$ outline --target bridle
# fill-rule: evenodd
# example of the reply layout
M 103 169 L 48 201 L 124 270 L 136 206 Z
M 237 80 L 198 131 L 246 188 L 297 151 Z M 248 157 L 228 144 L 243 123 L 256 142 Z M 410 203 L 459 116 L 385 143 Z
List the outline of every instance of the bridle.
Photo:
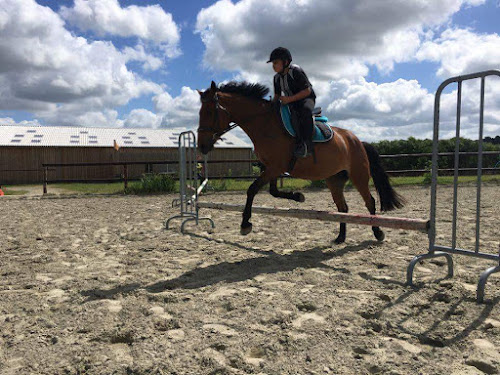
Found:
M 216 108 L 214 125 L 217 125 L 219 120 L 219 111 L 224 111 L 229 117 L 229 124 L 231 123 L 231 115 L 229 111 L 225 107 L 221 105 L 219 101 L 219 97 L 216 92 L 213 98 L 209 99 L 201 99 L 202 103 L 207 103 L 212 101 L 215 102 L 215 106 Z M 198 129 L 198 132 L 209 132 L 213 133 L 212 138 L 213 141 L 217 140 L 223 135 L 238 126 L 237 124 L 233 122 L 233 125 L 229 125 L 227 128 L 223 130 L 218 132 L 212 127 L 207 127 L 209 126 L 204 127 L 200 126 Z

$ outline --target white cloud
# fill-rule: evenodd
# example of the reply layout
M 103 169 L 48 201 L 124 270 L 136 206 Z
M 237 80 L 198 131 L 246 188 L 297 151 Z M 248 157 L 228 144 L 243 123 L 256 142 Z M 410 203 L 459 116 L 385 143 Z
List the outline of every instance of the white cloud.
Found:
M 37 119 L 33 120 L 26 120 L 18 122 L 11 118 L 7 117 L 8 118 L 0 118 L 0 126 L 41 126 Z
M 180 39 L 180 31 L 171 14 L 164 11 L 160 5 L 140 6 L 132 5 L 125 8 L 122 8 L 117 0 L 75 0 L 73 8 L 61 7 L 60 14 L 66 21 L 84 31 L 93 31 L 99 36 L 111 35 L 125 37 L 137 37 L 141 39 L 150 41 L 154 43 L 162 46 L 168 57 L 173 57 L 179 54 L 178 44 Z
M 0 11 L 0 98 L 0 109 L 32 111 L 40 118 L 52 124 L 99 126 L 106 121 L 110 121 L 109 125 L 121 124 L 116 118 L 115 107 L 125 105 L 130 99 L 149 94 L 156 94 L 163 91 L 159 85 L 143 79 L 127 68 L 126 63 L 135 57 L 120 52 L 109 42 L 99 41 L 89 42 L 84 38 L 75 36 L 65 29 L 63 20 L 49 8 L 41 6 L 32 0 L 2 0 Z
M 123 121 L 118 118 L 118 113 L 116 110 L 108 108 L 92 108 L 91 104 L 86 108 L 82 102 L 75 105 L 71 104 L 58 107 L 56 110 L 43 112 L 39 112 L 38 116 L 45 121 L 46 125 L 59 126 L 74 126 L 97 127 L 119 127 L 123 126 Z M 91 101 L 86 100 L 85 103 L 91 103 Z
M 425 42 L 416 54 L 416 58 L 421 61 L 427 60 L 439 63 L 438 76 L 445 78 L 458 75 L 491 69 L 500 69 L 500 35 L 496 34 L 477 34 L 470 30 L 458 29 L 447 29 L 441 34 L 439 38 Z
M 326 111 L 332 113 L 334 117 L 339 120 L 360 119 L 382 121 L 387 125 L 396 126 L 401 126 L 419 122 L 430 121 L 432 117 L 433 97 L 415 80 L 409 81 L 402 79 L 393 82 L 378 84 L 371 82 L 367 82 L 363 77 L 356 81 L 342 80 L 332 82 L 330 89 L 331 96 L 328 98 L 329 104 Z
M 147 71 L 153 71 L 159 69 L 163 64 L 163 60 L 151 54 L 147 53 L 143 45 L 139 44 L 134 48 L 128 47 L 123 48 L 123 53 L 127 61 L 136 61 L 143 62 L 142 68 Z
M 124 126 L 130 128 L 158 128 L 161 123 L 162 118 L 158 115 L 145 109 L 133 109 L 126 118 L 124 122 Z
M 377 84 L 366 79 L 370 69 L 376 69 L 383 75 L 389 73 L 398 62 L 431 61 L 437 64 L 439 78 L 481 70 L 500 67 L 500 36 L 496 34 L 478 34 L 471 30 L 449 28 L 439 34 L 442 26 L 450 27 L 450 17 L 463 7 L 481 5 L 485 0 L 390 0 L 386 1 L 338 0 L 291 0 L 287 2 L 275 0 L 220 0 L 198 13 L 196 29 L 205 44 L 204 63 L 207 68 L 232 74 L 235 78 L 272 85 L 272 68 L 265 62 L 274 46 L 283 45 L 292 49 L 295 61 L 305 68 L 318 95 L 318 103 L 335 124 L 351 129 L 365 141 L 410 137 L 428 137 L 432 135 L 433 94 L 414 80 L 399 80 Z M 49 125 L 152 127 L 198 127 L 200 103 L 198 92 L 185 86 L 175 98 L 163 86 L 145 79 L 131 70 L 132 62 L 139 62 L 145 72 L 161 69 L 166 57 L 176 57 L 179 52 L 179 27 L 170 15 L 159 6 L 120 6 L 118 0 L 75 0 L 73 7 L 62 7 L 59 14 L 30 0 L 0 0 L 0 109 L 29 111 Z M 463 135 L 476 138 L 479 89 L 475 84 L 464 87 Z M 486 135 L 500 132 L 500 88 L 487 82 Z M 65 22 L 82 30 L 92 32 L 94 36 L 137 37 L 136 47 L 125 47 L 120 51 L 109 41 L 91 41 L 71 33 L 65 27 Z M 447 90 L 442 103 L 443 134 L 453 137 L 454 127 L 455 96 Z M 119 118 L 116 108 L 144 95 L 153 95 L 154 111 L 138 108 Z M 16 124 L 11 118 L 3 118 L 0 123 Z
M 200 97 L 197 91 L 187 87 L 183 87 L 179 96 L 173 98 L 169 93 L 164 92 L 154 97 L 153 100 L 156 112 L 163 116 L 161 127 L 184 127 L 193 128 L 198 126 L 199 118 L 199 110 L 201 106 L 200 101 Z
M 363 77 L 352 81 L 345 79 L 330 83 L 330 92 L 323 98 L 324 112 L 330 119 L 333 124 L 351 130 L 361 139 L 367 141 L 373 141 L 383 139 L 394 139 L 407 138 L 411 136 L 422 138 L 432 136 L 432 118 L 433 96 L 415 80 L 408 81 L 402 79 L 392 82 L 377 84 L 373 82 L 367 82 Z
M 394 63 L 408 61 L 412 58 L 426 35 L 426 28 L 437 26 L 445 22 L 464 5 L 478 5 L 485 1 L 447 0 L 440 1 L 428 0 L 401 0 L 383 1 L 341 0 L 333 2 L 329 0 L 302 1 L 258 0 L 242 0 L 236 3 L 226 0 L 221 0 L 198 13 L 196 28 L 206 46 L 204 61 L 209 68 L 269 76 L 272 71 L 265 63 L 271 50 L 279 45 L 290 47 L 296 61 L 303 66 L 312 78 L 323 81 L 343 78 L 352 79 L 367 75 L 371 64 L 383 71 L 391 71 Z
M 372 140 L 413 136 L 428 137 L 432 135 L 432 123 L 434 94 L 425 89 L 415 80 L 400 80 L 378 84 L 364 79 L 374 67 L 383 74 L 390 73 L 399 62 L 436 61 L 440 67 L 438 73 L 440 77 L 499 67 L 500 55 L 500 38 L 497 34 L 481 35 L 469 30 L 450 29 L 438 34 L 439 29 L 449 23 L 453 15 L 463 8 L 482 5 L 485 0 L 397 0 L 385 1 L 341 0 L 333 2 L 329 0 L 296 0 L 283 3 L 278 0 L 245 0 L 237 1 L 221 0 L 198 13 L 196 29 L 205 45 L 204 63 L 209 69 L 233 72 L 235 78 L 258 81 L 271 86 L 272 69 L 265 62 L 271 50 L 280 45 L 290 48 L 296 62 L 304 67 L 318 96 L 317 102 L 336 124 L 352 128 L 364 139 Z M 463 121 L 463 135 L 477 138 L 475 123 L 478 101 L 464 98 Z M 486 97 L 491 106 L 485 115 L 486 133 L 498 131 L 500 100 L 491 93 Z M 455 97 L 448 93 L 443 96 L 442 114 L 451 116 L 443 121 L 443 132 L 450 136 L 454 128 L 454 120 L 450 119 L 456 108 Z
M 278 0 L 243 0 L 236 2 L 221 0 L 198 13 L 196 29 L 205 45 L 204 64 L 211 69 L 233 72 L 235 78 L 261 82 L 271 87 L 272 68 L 265 63 L 271 50 L 280 45 L 288 47 L 292 52 L 295 62 L 304 67 L 318 96 L 317 103 L 336 124 L 354 129 L 362 139 L 373 140 L 413 136 L 426 137 L 432 136 L 432 124 L 434 95 L 414 80 L 400 80 L 378 84 L 365 79 L 371 69 L 376 69 L 384 75 L 392 71 L 395 64 L 406 62 L 431 61 L 440 63 L 439 76 L 446 77 L 467 72 L 493 68 L 500 60 L 499 35 L 480 35 L 468 30 L 447 29 L 436 37 L 438 30 L 449 22 L 454 14 L 463 8 L 485 4 L 483 0 L 397 0 L 385 1 L 341 0 L 333 2 L 329 0 L 296 0 L 283 3 Z M 477 100 L 470 101 L 464 98 L 463 123 L 463 134 L 475 138 L 474 117 L 477 113 Z M 442 116 L 449 115 L 443 122 L 442 131 L 449 136 L 454 128 L 454 119 L 450 120 L 456 106 L 453 93 L 443 95 Z M 489 94 L 489 103 L 496 101 L 485 117 L 487 133 L 498 131 L 498 111 L 500 100 Z
M 433 138 L 434 94 L 421 87 L 416 80 L 409 81 L 401 79 L 393 82 L 378 84 L 361 79 L 354 81 L 343 80 L 332 83 L 329 95 L 325 100 L 329 105 L 325 108 L 324 112 L 335 125 L 352 130 L 361 140 L 372 141 L 386 139 L 402 139 L 410 137 L 423 138 Z M 479 129 L 479 94 L 480 90 L 477 82 L 467 82 L 463 84 L 462 101 L 461 126 L 461 136 L 477 140 Z M 443 93 L 441 98 L 440 135 L 442 139 L 455 137 L 456 125 L 457 91 L 455 86 L 450 86 L 456 89 Z M 498 98 L 500 90 L 500 81 L 496 86 L 492 85 L 488 86 L 485 97 L 485 127 L 484 135 L 497 135 L 500 131 L 500 104 Z

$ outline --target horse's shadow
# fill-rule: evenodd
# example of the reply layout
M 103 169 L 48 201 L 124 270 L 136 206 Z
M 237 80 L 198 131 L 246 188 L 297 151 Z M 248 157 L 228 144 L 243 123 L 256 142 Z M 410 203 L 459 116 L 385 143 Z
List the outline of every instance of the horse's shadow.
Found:
M 107 298 L 112 298 L 117 294 L 128 294 L 142 288 L 151 293 L 158 293 L 168 290 L 188 289 L 193 290 L 223 282 L 228 283 L 234 283 L 251 279 L 259 275 L 291 271 L 298 268 L 310 269 L 317 268 L 323 268 L 342 273 L 352 273 L 347 268 L 328 266 L 324 262 L 330 259 L 366 249 L 369 246 L 378 245 L 377 241 L 365 241 L 356 245 L 349 245 L 337 251 L 324 251 L 331 250 L 331 246 L 321 246 L 306 250 L 298 250 L 285 254 L 280 254 L 270 251 L 264 251 L 228 241 L 224 241 L 224 243 L 249 251 L 258 253 L 263 255 L 234 262 L 223 262 L 204 267 L 198 267 L 188 271 L 175 278 L 161 281 L 145 286 L 135 283 L 123 285 L 108 290 L 96 289 L 81 291 L 82 295 L 88 297 L 86 301 Z M 210 239 L 204 236 L 191 234 L 193 236 Z
M 86 302 L 105 298 L 110 299 L 119 294 L 125 295 L 140 290 L 145 290 L 150 293 L 159 293 L 169 290 L 194 290 L 220 283 L 235 283 L 251 279 L 259 275 L 291 271 L 299 268 L 308 269 L 321 268 L 342 273 L 352 273 L 348 269 L 341 267 L 336 267 L 325 264 L 325 261 L 351 253 L 361 251 L 370 246 L 376 246 L 381 244 L 375 241 L 365 241 L 356 245 L 349 245 L 337 250 L 333 249 L 329 246 L 320 246 L 305 250 L 298 250 L 285 254 L 279 254 L 272 251 L 265 251 L 229 241 L 223 240 L 225 244 L 247 251 L 259 254 L 259 256 L 233 262 L 223 262 L 204 267 L 197 267 L 182 274 L 172 279 L 164 280 L 148 285 L 134 283 L 117 286 L 111 289 L 93 289 L 82 291 L 81 295 L 87 297 Z M 466 302 L 475 302 L 463 297 L 450 305 L 448 311 L 424 330 L 419 332 L 413 332 L 404 326 L 408 316 L 394 322 L 397 330 L 412 336 L 425 345 L 444 347 L 455 344 L 463 340 L 480 327 L 489 316 L 496 305 L 500 302 L 500 298 L 496 298 L 489 304 L 485 305 L 478 317 L 470 321 L 464 329 L 450 336 L 436 339 L 435 333 L 439 328 L 440 324 L 453 318 L 459 306 Z M 380 318 L 390 309 L 407 302 L 408 298 L 421 288 L 414 287 L 406 290 L 395 300 L 381 306 L 373 314 L 376 319 Z M 381 280 L 362 272 L 361 277 L 370 282 L 396 285 L 402 287 L 406 285 L 402 282 L 391 280 Z M 213 241 L 210 237 L 197 234 L 190 234 L 191 236 Z M 418 310 L 417 315 L 423 311 Z M 440 279 L 433 282 L 439 283 Z

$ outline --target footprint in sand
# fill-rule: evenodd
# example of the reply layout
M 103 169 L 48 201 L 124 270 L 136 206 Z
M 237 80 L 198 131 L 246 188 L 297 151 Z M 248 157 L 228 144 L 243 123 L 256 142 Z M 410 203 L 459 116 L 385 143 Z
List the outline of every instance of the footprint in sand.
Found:
M 181 329 L 174 329 L 166 332 L 168 338 L 173 341 L 180 341 L 184 340 L 185 336 L 185 332 Z
M 384 337 L 383 339 L 384 341 L 392 343 L 391 347 L 391 351 L 397 352 L 396 351 L 401 349 L 414 355 L 419 354 L 423 351 L 421 348 L 406 341 L 390 337 Z
M 204 365 L 213 366 L 224 368 L 226 367 L 228 361 L 224 354 L 221 353 L 213 349 L 209 348 L 206 348 L 202 353 L 202 361 Z
M 102 301 L 108 310 L 109 312 L 116 313 L 120 312 L 122 309 L 122 305 L 121 301 L 117 300 L 104 300 Z
M 53 289 L 48 292 L 47 293 L 47 299 L 51 302 L 63 302 L 68 300 L 70 298 L 65 296 L 65 291 L 61 289 Z
M 150 314 L 153 315 L 159 316 L 165 314 L 164 308 L 160 306 L 154 306 L 150 308 L 149 311 Z
M 46 283 L 48 283 L 52 281 L 52 278 L 49 276 L 45 274 L 37 274 L 35 277 L 36 280 L 39 281 Z
M 303 323 L 307 321 L 312 321 L 315 323 L 325 323 L 325 319 L 321 316 L 313 312 L 309 312 L 311 313 L 306 313 L 301 315 L 292 322 L 292 326 L 296 328 L 298 328 L 302 327 Z
M 110 347 L 112 353 L 113 353 L 115 361 L 121 365 L 126 366 L 132 366 L 134 361 L 133 360 L 130 349 L 128 345 L 123 343 L 119 343 L 115 344 L 112 344 Z
M 265 360 L 266 353 L 264 349 L 260 347 L 252 347 L 248 352 L 244 359 L 249 364 L 259 367 Z
M 208 296 L 208 299 L 213 300 L 217 300 L 221 298 L 231 296 L 239 292 L 238 291 L 238 290 L 230 288 L 222 287 L 216 291 L 212 293 Z
M 217 333 L 229 337 L 238 335 L 238 332 L 231 328 L 222 324 L 205 324 L 204 326 L 203 324 L 203 329 L 209 331 L 213 333 Z
M 500 328 L 500 321 L 492 319 L 486 319 L 484 322 L 484 329 L 489 330 L 487 329 L 498 328 L 496 329 Z

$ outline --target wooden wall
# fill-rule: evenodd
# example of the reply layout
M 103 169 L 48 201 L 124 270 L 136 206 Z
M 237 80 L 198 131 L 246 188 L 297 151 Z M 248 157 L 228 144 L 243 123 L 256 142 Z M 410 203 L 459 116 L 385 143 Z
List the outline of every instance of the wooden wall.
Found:
M 42 163 L 85 163 L 104 162 L 145 161 L 178 160 L 178 148 L 121 148 L 117 151 L 112 148 L 87 147 L 0 147 L 0 185 L 39 183 L 43 182 Z M 121 177 L 123 170 L 123 166 L 104 166 L 100 167 L 56 167 L 49 171 L 49 180 L 107 180 Z M 227 176 L 230 169 L 232 176 L 250 175 L 252 168 L 251 163 L 227 164 L 210 164 L 209 173 L 213 176 Z M 253 154 L 251 149 L 216 149 L 209 154 L 209 160 L 251 159 Z M 139 178 L 146 170 L 146 165 L 128 166 L 129 179 Z M 177 173 L 178 165 L 153 165 L 153 172 L 170 172 Z

